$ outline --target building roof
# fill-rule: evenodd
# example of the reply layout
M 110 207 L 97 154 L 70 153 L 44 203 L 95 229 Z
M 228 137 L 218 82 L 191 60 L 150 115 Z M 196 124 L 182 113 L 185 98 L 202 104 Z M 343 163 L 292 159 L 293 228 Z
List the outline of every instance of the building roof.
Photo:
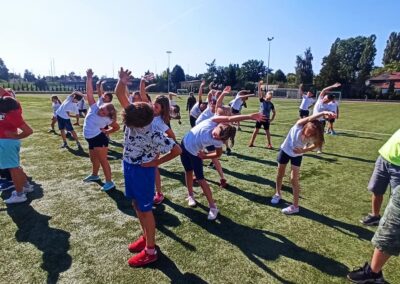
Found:
M 400 72 L 394 72 L 390 73 L 386 73 L 379 75 L 375 77 L 370 78 L 369 81 L 372 83 L 378 81 L 400 81 Z

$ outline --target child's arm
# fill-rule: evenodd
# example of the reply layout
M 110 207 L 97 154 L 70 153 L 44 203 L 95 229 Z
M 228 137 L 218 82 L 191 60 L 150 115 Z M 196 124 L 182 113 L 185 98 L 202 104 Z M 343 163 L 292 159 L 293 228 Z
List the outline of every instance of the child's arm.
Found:
M 142 163 L 141 166 L 144 167 L 156 167 L 166 162 L 167 162 L 180 155 L 182 151 L 179 145 L 177 144 L 174 145 L 174 146 L 168 154 L 164 155 L 161 157 L 157 158 L 152 161 L 146 163 Z
M 340 105 L 336 104 L 337 108 L 336 119 L 339 119 L 339 106 Z
M 172 139 L 176 142 L 176 137 L 172 129 L 170 128 L 166 131 L 165 132 L 165 133 L 168 137 Z
M 96 86 L 96 91 L 98 95 L 99 98 L 101 98 L 103 94 L 103 85 L 104 81 L 100 79 L 101 80 L 97 81 Z
M 217 116 L 213 118 L 212 117 L 212 121 L 217 123 L 232 122 L 236 122 L 246 120 L 250 120 L 265 121 L 266 119 L 266 118 L 263 114 L 259 113 L 252 113 L 254 114 L 245 115 L 225 116 Z
M 205 84 L 205 80 L 204 79 L 201 83 L 200 87 L 199 88 L 198 96 L 198 100 L 199 106 L 202 102 L 202 100 L 203 88 Z
M 216 148 L 216 150 L 210 153 L 205 153 L 204 151 L 200 151 L 197 156 L 202 159 L 210 159 L 219 158 L 222 154 L 222 148 Z
M 230 93 L 231 89 L 231 87 L 230 86 L 226 86 L 223 91 L 218 97 L 216 103 L 216 108 L 218 108 L 222 106 L 223 104 L 223 100 L 225 95 Z
M 298 93 L 300 98 L 301 97 L 303 96 L 303 86 L 302 82 L 299 86 Z
M 340 83 L 336 83 L 332 85 L 324 88 L 321 92 L 319 96 L 321 98 L 323 98 L 325 96 L 326 92 L 328 92 L 330 90 L 341 86 L 341 84 Z
M 273 113 L 272 117 L 269 122 L 271 123 L 275 118 L 276 117 L 276 113 L 275 109 L 276 108 L 272 109 L 272 115 Z
M 336 117 L 336 114 L 332 112 L 327 111 L 323 111 L 323 112 L 318 113 L 311 116 L 300 119 L 295 123 L 298 125 L 304 125 L 309 122 L 313 121 L 323 116 L 325 116 L 329 118 L 327 119 L 331 119 Z
M 119 130 L 120 128 L 119 124 L 116 122 L 118 121 L 114 121 L 109 125 L 110 127 L 106 129 L 104 128 L 101 129 L 102 132 L 108 136 L 110 134 L 115 132 Z
M 152 87 L 156 86 L 158 84 L 153 84 L 155 83 L 151 84 L 145 87 L 145 89 L 146 91 Z
M 117 97 L 122 107 L 125 108 L 129 106 L 130 104 L 127 96 L 126 95 L 126 89 L 127 85 L 130 81 L 131 71 L 127 70 L 123 70 L 122 66 L 119 72 L 119 79 L 116 86 L 115 91 Z
M 262 80 L 258 82 L 258 96 L 261 100 L 263 98 L 262 93 L 261 86 L 263 82 Z
M 6 131 L 5 134 L 7 138 L 14 139 L 22 139 L 27 137 L 31 135 L 33 132 L 32 128 L 27 124 L 25 122 L 20 126 L 17 128 L 21 130 L 18 134 L 18 132 L 12 132 Z
M 293 149 L 293 152 L 296 154 L 304 154 L 304 153 L 312 151 L 318 148 L 319 148 L 321 147 L 315 144 L 311 144 L 310 146 L 303 148 L 301 148 L 297 147 Z
M 86 72 L 87 76 L 86 83 L 86 87 L 87 99 L 89 106 L 90 106 L 96 103 L 93 94 L 93 87 L 92 83 L 93 77 L 93 73 L 92 69 L 88 69 Z

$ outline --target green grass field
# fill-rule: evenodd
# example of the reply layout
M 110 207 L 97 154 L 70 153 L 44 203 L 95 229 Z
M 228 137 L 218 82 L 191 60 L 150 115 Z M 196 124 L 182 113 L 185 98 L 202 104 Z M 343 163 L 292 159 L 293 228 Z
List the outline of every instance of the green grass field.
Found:
M 373 248 L 370 242 L 375 229 L 362 226 L 358 220 L 370 211 L 370 195 L 366 189 L 380 147 L 400 126 L 400 104 L 344 102 L 340 106 L 341 116 L 336 125 L 339 136 L 327 136 L 323 155 L 309 154 L 302 160 L 301 183 L 300 215 L 286 217 L 280 211 L 292 198 L 289 179 L 284 180 L 284 202 L 276 207 L 270 205 L 270 197 L 274 193 L 277 150 L 298 115 L 298 101 L 274 99 L 278 117 L 271 127 L 274 150 L 266 150 L 264 135 L 257 136 L 255 149 L 247 147 L 255 122 L 242 122 L 242 131 L 238 133 L 232 156 L 222 155 L 221 161 L 230 186 L 226 189 L 218 189 L 219 177 L 215 171 L 205 167 L 205 174 L 211 185 L 221 214 L 214 223 L 207 220 L 207 203 L 199 187 L 195 188 L 199 205 L 195 208 L 187 207 L 183 168 L 178 158 L 162 166 L 161 172 L 166 201 L 154 210 L 157 223 L 157 243 L 161 250 L 159 261 L 147 268 L 133 269 L 126 264 L 130 254 L 126 246 L 140 235 L 138 221 L 130 204 L 124 197 L 123 175 L 121 171 L 122 131 L 113 136 L 114 143 L 110 147 L 110 161 L 117 189 L 106 193 L 101 191 L 98 184 L 83 184 L 82 179 L 90 173 L 91 165 L 87 155 L 79 155 L 73 142 L 69 142 L 72 149 L 59 149 L 62 140 L 59 135 L 47 133 L 52 115 L 49 95 L 19 95 L 19 99 L 23 105 L 25 118 L 35 131 L 32 136 L 24 140 L 21 152 L 22 164 L 37 189 L 28 195 L 29 202 L 10 206 L 0 203 L 1 248 L 0 283 L 207 283 L 347 283 L 345 277 L 349 270 L 370 260 Z M 389 283 L 400 283 L 400 258 L 392 258 L 384 268 L 385 277 Z M 183 111 L 182 126 L 172 120 L 172 126 L 179 140 L 189 128 L 187 113 Z M 257 99 L 251 99 L 245 113 L 257 111 L 258 107 Z M 87 145 L 79 127 L 78 132 L 87 154 Z M 11 192 L 2 192 L 2 199 L 8 198 Z M 186 102 L 185 97 L 179 104 L 184 108 Z

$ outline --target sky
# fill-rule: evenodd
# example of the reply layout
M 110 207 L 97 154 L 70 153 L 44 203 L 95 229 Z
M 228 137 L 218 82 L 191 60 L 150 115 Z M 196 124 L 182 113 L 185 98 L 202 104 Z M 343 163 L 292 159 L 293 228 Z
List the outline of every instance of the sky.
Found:
M 250 59 L 268 61 L 268 46 L 267 37 L 272 37 L 270 53 L 270 67 L 275 70 L 280 69 L 285 73 L 294 72 L 296 55 L 303 55 L 306 48 L 310 47 L 314 58 L 313 67 L 315 73 L 319 72 L 323 57 L 329 54 L 330 47 L 336 38 L 346 39 L 351 37 L 377 35 L 375 64 L 380 67 L 386 42 L 391 32 L 400 32 L 400 23 L 398 16 L 400 9 L 400 1 L 396 0 L 274 0 L 167 0 L 140 1 L 134 0 L 84 0 L 12 0 L 0 0 L 3 13 L 0 18 L 1 34 L 0 55 L 11 72 L 22 73 L 27 69 L 38 75 L 51 75 L 51 60 L 55 60 L 55 75 L 67 74 L 72 71 L 83 76 L 87 68 L 92 68 L 98 76 L 116 77 L 120 66 L 132 70 L 136 77 L 149 70 L 158 74 L 168 67 L 168 56 L 166 51 L 170 51 L 170 66 L 180 65 L 187 74 L 194 75 L 206 72 L 206 63 L 216 59 L 217 66 L 226 66 L 231 63 L 241 64 Z

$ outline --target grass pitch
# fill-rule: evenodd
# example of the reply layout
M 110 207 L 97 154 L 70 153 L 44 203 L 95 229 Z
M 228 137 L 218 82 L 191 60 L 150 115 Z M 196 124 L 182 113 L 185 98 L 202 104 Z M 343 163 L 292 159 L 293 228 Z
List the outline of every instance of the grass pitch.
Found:
M 19 95 L 25 119 L 34 129 L 34 134 L 23 141 L 21 154 L 23 166 L 35 186 L 35 193 L 28 194 L 29 202 L 10 206 L 0 203 L 1 249 L 0 283 L 7 283 L 266 283 L 346 283 L 345 275 L 349 270 L 370 260 L 373 248 L 370 242 L 375 229 L 362 226 L 358 220 L 370 211 L 370 195 L 366 189 L 380 147 L 400 126 L 400 104 L 344 102 L 340 105 L 341 116 L 335 125 L 339 136 L 327 136 L 323 155 L 306 154 L 301 169 L 301 212 L 295 216 L 285 216 L 280 211 L 292 198 L 289 179 L 284 180 L 284 202 L 278 206 L 270 206 L 270 197 L 274 193 L 277 150 L 298 116 L 298 101 L 273 99 L 277 112 L 277 117 L 271 128 L 274 150 L 265 149 L 265 135 L 260 130 L 255 149 L 247 147 L 255 122 L 242 122 L 242 130 L 238 134 L 232 156 L 223 155 L 221 161 L 230 186 L 226 189 L 218 189 L 219 176 L 215 171 L 205 167 L 205 175 L 211 185 L 221 214 L 215 222 L 207 221 L 207 203 L 199 188 L 195 188 L 199 205 L 190 209 L 185 202 L 186 193 L 183 170 L 179 157 L 161 167 L 163 190 L 168 199 L 154 210 L 157 223 L 157 243 L 161 250 L 159 261 L 147 268 L 133 269 L 126 264 L 130 255 L 126 246 L 140 235 L 138 221 L 130 204 L 124 197 L 123 177 L 121 172 L 122 132 L 115 134 L 110 149 L 110 161 L 117 189 L 106 193 L 102 192 L 98 183 L 86 184 L 81 181 L 91 170 L 87 147 L 79 127 L 77 131 L 87 154 L 78 153 L 73 142 L 69 142 L 71 149 L 59 149 L 61 139 L 59 135 L 47 133 L 52 113 L 49 95 Z M 391 283 L 400 283 L 400 258 L 392 258 L 384 268 L 385 278 Z M 179 141 L 189 128 L 185 99 L 177 102 L 182 106 L 182 126 L 172 120 L 172 126 Z M 256 99 L 251 99 L 244 113 L 257 111 L 258 103 Z M 2 199 L 7 198 L 11 192 L 2 192 Z

